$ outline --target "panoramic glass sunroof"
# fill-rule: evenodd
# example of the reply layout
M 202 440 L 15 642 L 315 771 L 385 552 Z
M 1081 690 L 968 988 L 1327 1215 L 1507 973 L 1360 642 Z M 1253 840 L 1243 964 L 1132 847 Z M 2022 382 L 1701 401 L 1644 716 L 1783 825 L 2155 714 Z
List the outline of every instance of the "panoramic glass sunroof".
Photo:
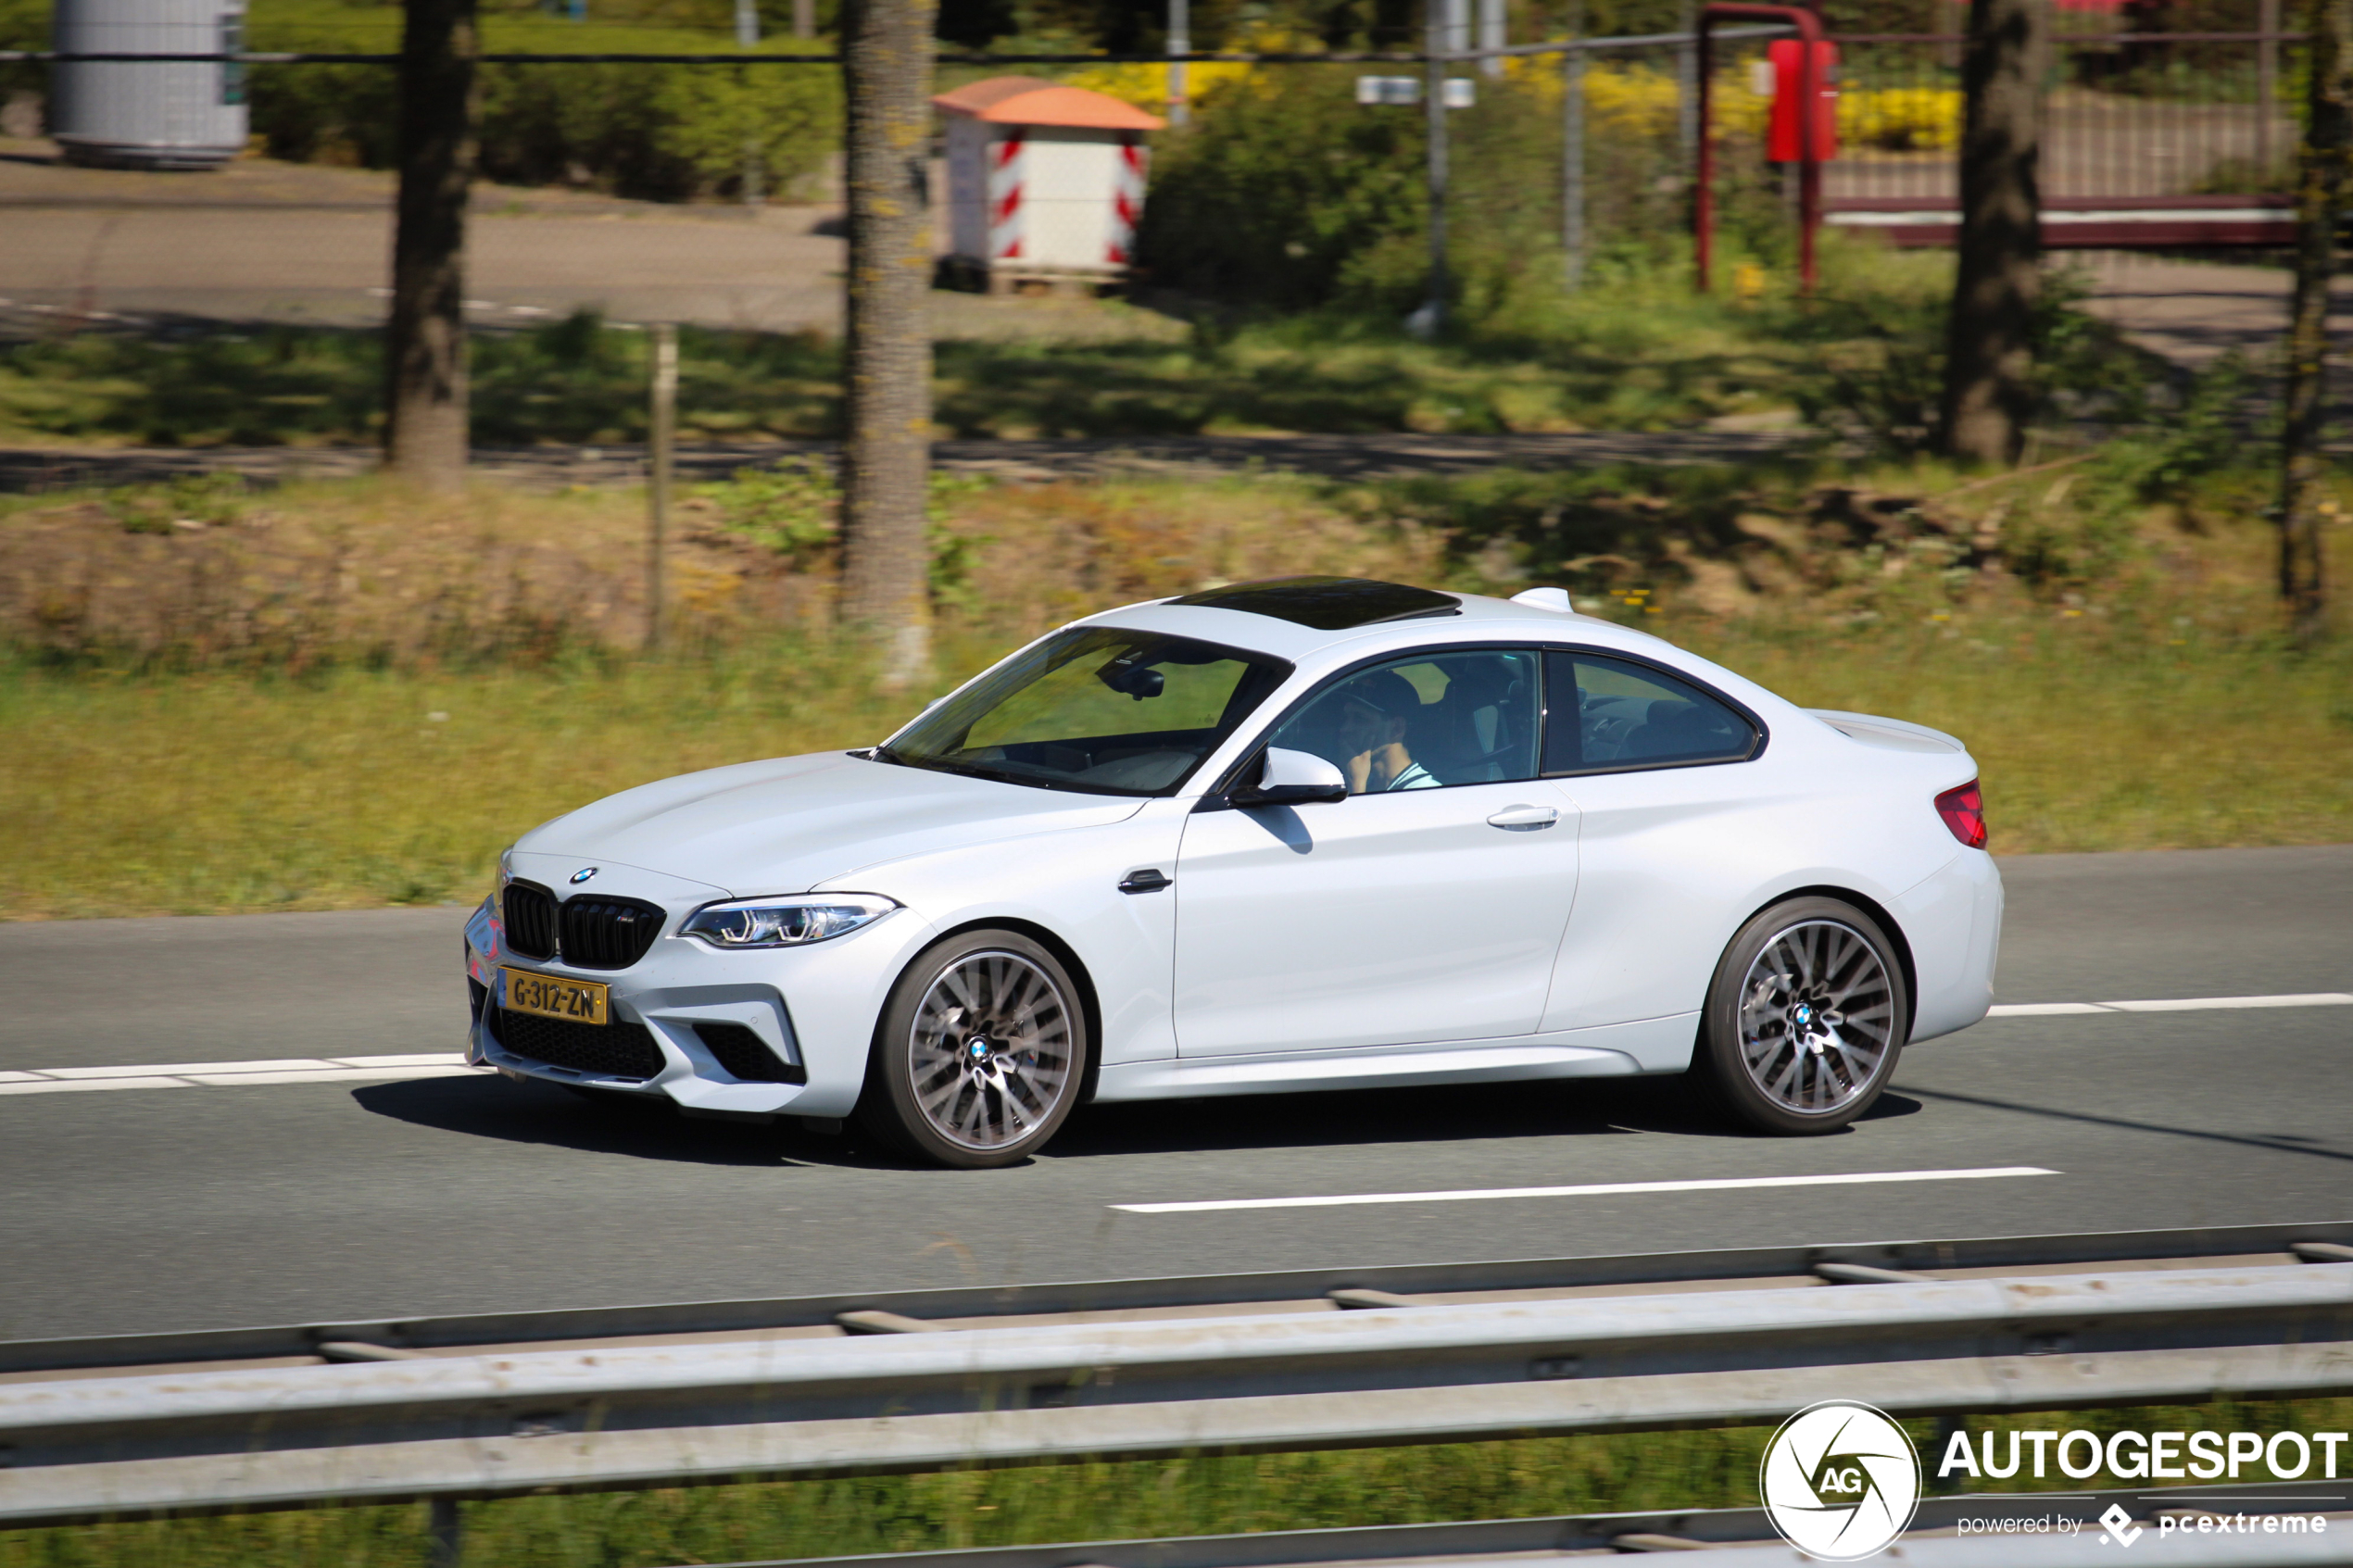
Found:
M 1261 614 L 1317 630 L 1343 630 L 1389 621 L 1460 614 L 1460 601 L 1453 596 L 1422 588 L 1370 580 L 1325 576 L 1302 576 L 1230 584 L 1175 598 L 1172 604 L 1222 608 Z

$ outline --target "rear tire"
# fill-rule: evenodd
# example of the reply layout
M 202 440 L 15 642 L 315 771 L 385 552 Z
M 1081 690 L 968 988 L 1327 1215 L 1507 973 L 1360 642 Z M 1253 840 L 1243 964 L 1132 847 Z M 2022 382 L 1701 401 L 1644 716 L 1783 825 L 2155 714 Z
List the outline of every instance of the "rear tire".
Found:
M 1721 1111 L 1750 1127 L 1781 1135 L 1817 1135 L 1843 1128 L 1869 1110 L 1892 1076 L 1908 1035 L 1909 994 L 1894 946 L 1879 923 L 1855 907 L 1831 897 L 1804 897 L 1774 906 L 1748 921 L 1727 947 L 1707 993 L 1691 1077 Z
M 953 1168 L 981 1169 L 1014 1164 L 1038 1151 L 1058 1130 L 1078 1099 L 1090 1046 L 1078 990 L 1059 960 L 1046 947 L 1016 933 L 982 929 L 949 938 L 925 950 L 900 977 L 882 1013 L 857 1114 L 867 1131 L 897 1150 Z

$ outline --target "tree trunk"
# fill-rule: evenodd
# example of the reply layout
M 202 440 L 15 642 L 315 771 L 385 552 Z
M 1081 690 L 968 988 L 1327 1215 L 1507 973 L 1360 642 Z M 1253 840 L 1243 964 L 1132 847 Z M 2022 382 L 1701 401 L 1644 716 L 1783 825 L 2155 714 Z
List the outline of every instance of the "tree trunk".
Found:
M 1961 230 L 1948 335 L 1941 429 L 1944 450 L 1954 458 L 1979 462 L 2014 463 L 2020 451 L 2032 404 L 2031 325 L 2037 291 L 2040 249 L 2038 169 L 2047 14 L 2046 0 L 1971 0 L 1964 72 L 1966 116 L 1960 163 Z
M 931 349 L 925 316 L 934 250 L 927 198 L 927 161 L 931 112 L 928 100 L 937 0 L 852 0 L 845 8 L 842 47 L 848 114 L 846 177 L 849 210 L 841 621 L 881 644 L 885 685 L 900 686 L 922 675 L 929 658 L 928 554 L 925 534 L 929 443 Z
M 462 310 L 465 210 L 477 157 L 475 63 L 479 49 L 474 0 L 406 0 L 399 83 L 398 184 L 391 302 L 386 335 L 386 468 L 428 491 L 453 492 L 463 485 L 469 445 L 467 353 Z
M 2353 0 L 2306 0 L 2310 79 L 2307 130 L 2300 160 L 2296 270 L 2286 358 L 2280 563 L 2281 591 L 2291 631 L 2302 645 L 2317 641 L 2325 630 L 2326 607 L 2322 543 L 2322 484 L 2329 465 L 2320 447 L 2327 408 L 2328 344 L 2326 320 L 2335 261 L 2334 236 L 2343 210 L 2353 137 Z

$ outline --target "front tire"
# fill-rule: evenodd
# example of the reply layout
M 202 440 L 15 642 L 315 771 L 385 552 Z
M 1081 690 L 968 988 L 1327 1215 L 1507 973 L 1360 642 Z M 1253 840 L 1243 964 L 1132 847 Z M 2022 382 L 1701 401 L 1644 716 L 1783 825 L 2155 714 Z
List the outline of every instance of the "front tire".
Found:
M 1708 992 L 1692 1073 L 1719 1109 L 1752 1128 L 1781 1135 L 1822 1134 L 1844 1127 L 1869 1110 L 1892 1076 L 1908 1032 L 1909 998 L 1902 968 L 1887 935 L 1871 917 L 1838 899 L 1807 897 L 1767 909 L 1743 926 L 1724 953 Z
M 926 950 L 899 977 L 884 1010 L 857 1116 L 870 1132 L 898 1150 L 963 1170 L 998 1167 L 1026 1160 L 1051 1138 L 1076 1102 L 1087 1061 L 1088 1029 L 1078 990 L 1058 960 L 1042 946 L 1013 932 L 983 930 L 950 937 Z

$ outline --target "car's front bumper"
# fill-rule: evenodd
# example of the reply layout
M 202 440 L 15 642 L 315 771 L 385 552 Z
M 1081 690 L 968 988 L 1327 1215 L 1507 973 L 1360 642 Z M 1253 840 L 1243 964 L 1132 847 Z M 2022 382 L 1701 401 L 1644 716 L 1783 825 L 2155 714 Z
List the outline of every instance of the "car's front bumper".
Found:
M 689 1113 L 838 1118 L 850 1112 L 862 1090 L 874 1025 L 893 979 L 932 934 L 926 922 L 902 909 L 849 935 L 801 947 L 727 952 L 674 935 L 679 923 L 701 900 L 654 897 L 622 868 L 607 868 L 598 890 L 662 904 L 668 914 L 663 933 L 637 962 L 621 971 L 602 971 L 520 957 L 507 950 L 497 901 L 487 899 L 467 924 L 464 952 L 472 1010 L 467 1060 L 509 1074 L 594 1089 L 666 1098 Z M 506 967 L 607 985 L 610 1022 L 604 1026 L 535 1020 L 504 1011 Z M 742 1035 L 747 1030 L 766 1051 L 748 1050 Z

